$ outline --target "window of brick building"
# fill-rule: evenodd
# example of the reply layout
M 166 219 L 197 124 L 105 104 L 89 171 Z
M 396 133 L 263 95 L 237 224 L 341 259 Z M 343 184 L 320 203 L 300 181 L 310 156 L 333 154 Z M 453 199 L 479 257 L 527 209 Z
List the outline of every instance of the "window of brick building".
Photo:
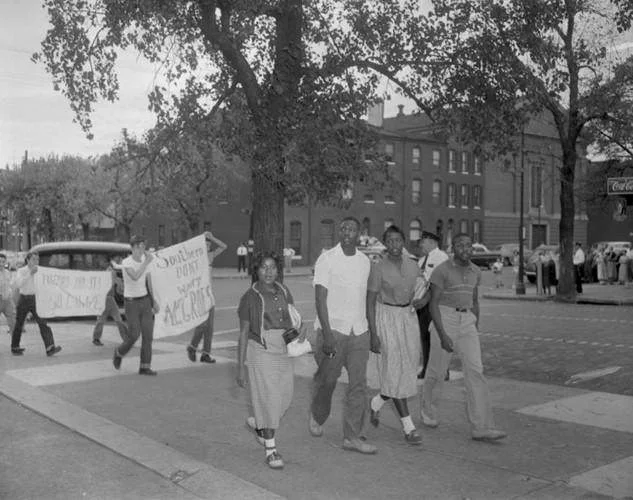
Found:
M 433 150 L 432 155 L 432 162 L 434 170 L 439 171 L 441 168 L 441 154 L 440 150 Z
M 480 185 L 476 185 L 472 187 L 472 202 L 473 208 L 478 209 L 480 209 L 482 205 L 482 189 Z
M 476 155 L 475 157 L 474 155 L 473 166 L 473 171 L 474 175 L 481 175 L 482 173 L 482 165 L 480 157 Z
M 420 148 L 418 147 L 413 147 L 412 150 L 412 163 L 415 165 L 419 166 L 420 164 Z
M 301 246 L 302 226 L 300 221 L 290 221 L 289 242 L 289 246 L 294 250 L 296 255 L 301 255 Z
M 422 231 L 422 225 L 420 219 L 412 219 L 409 225 L 409 240 L 412 242 L 416 242 L 420 240 Z
M 538 208 L 542 206 L 543 200 L 542 194 L 543 186 L 543 169 L 541 164 L 535 164 L 531 166 L 531 207 Z
M 468 220 L 464 219 L 463 218 L 460 222 L 460 233 L 470 234 L 468 233 L 469 227 Z
M 456 207 L 456 187 L 455 183 L 449 183 L 447 187 L 447 207 L 452 208 Z
M 394 162 L 394 145 L 391 143 L 387 143 L 384 150 L 385 152 L 385 160 L 388 162 Z
M 321 221 L 320 226 L 320 237 L 321 247 L 325 249 L 331 249 L 334 245 L 334 221 L 330 219 L 326 219 Z
M 468 208 L 469 206 L 469 186 L 466 184 L 462 184 L 460 190 L 460 199 L 461 207 L 464 208 Z
M 467 174 L 469 173 L 468 162 L 468 152 L 462 152 L 461 155 L 461 173 L 463 174 Z
M 481 242 L 481 222 L 478 220 L 474 220 L 472 223 L 472 236 L 473 242 L 477 242 L 477 243 Z
M 364 196 L 363 201 L 364 203 L 369 204 L 375 204 L 375 201 L 372 193 L 366 193 Z
M 421 202 L 421 191 L 422 183 L 420 179 L 416 178 L 412 180 L 412 202 L 415 206 Z
M 455 159 L 455 151 L 451 149 L 451 150 L 448 151 L 448 169 L 449 173 L 454 173 L 456 172 Z
M 441 199 L 442 183 L 440 180 L 434 180 L 432 194 L 433 204 L 438 205 L 442 204 L 441 203 Z
M 394 205 L 396 204 L 394 196 L 391 194 L 385 194 L 384 197 L 384 204 L 387 205 Z

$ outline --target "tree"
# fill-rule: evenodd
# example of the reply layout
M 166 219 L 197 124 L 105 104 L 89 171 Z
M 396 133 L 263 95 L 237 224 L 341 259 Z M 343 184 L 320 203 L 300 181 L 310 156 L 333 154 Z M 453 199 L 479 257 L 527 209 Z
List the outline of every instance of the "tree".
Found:
M 116 100 L 118 85 L 115 68 L 119 49 L 135 49 L 151 62 L 160 62 L 166 84 L 156 86 L 149 99 L 159 118 L 169 116 L 172 122 L 186 122 L 221 114 L 224 153 L 237 155 L 250 165 L 255 240 L 257 249 L 283 249 L 283 202 L 302 203 L 309 196 L 316 201 L 327 201 L 342 192 L 352 180 L 380 186 L 385 180 L 384 164 L 363 161 L 364 152 L 376 145 L 377 136 L 361 119 L 368 106 L 375 102 L 380 73 L 399 83 L 399 70 L 405 60 L 424 58 L 419 28 L 424 21 L 416 0 L 275 0 L 145 0 L 132 2 L 123 0 L 43 0 L 52 23 L 35 61 L 42 61 L 53 78 L 55 87 L 66 95 L 80 125 L 90 134 L 92 105 L 99 99 Z M 169 95 L 177 87 L 179 95 Z
M 433 61 L 432 65 L 420 66 L 417 73 L 423 83 L 420 92 L 427 94 L 426 105 L 435 112 L 435 118 L 463 141 L 477 144 L 492 155 L 517 150 L 522 130 L 529 117 L 545 113 L 550 115 L 557 129 L 562 159 L 560 170 L 560 203 L 561 209 L 560 232 L 561 267 L 558 297 L 564 300 L 572 299 L 575 294 L 572 260 L 575 207 L 574 190 L 579 153 L 583 147 L 583 133 L 589 124 L 602 118 L 610 111 L 614 98 L 624 95 L 621 87 L 612 85 L 612 66 L 605 57 L 608 45 L 614 38 L 617 20 L 628 19 L 624 9 L 629 2 L 596 2 L 592 0 L 545 0 L 523 1 L 489 0 L 478 2 L 466 0 L 436 0 L 425 33 Z

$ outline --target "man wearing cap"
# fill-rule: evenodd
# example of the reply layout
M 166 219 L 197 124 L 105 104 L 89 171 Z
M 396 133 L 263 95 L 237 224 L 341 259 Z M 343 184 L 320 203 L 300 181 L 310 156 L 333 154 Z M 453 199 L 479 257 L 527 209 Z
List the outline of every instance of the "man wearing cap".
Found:
M 428 231 L 423 231 L 421 243 L 425 257 L 419 261 L 420 267 L 427 283 L 430 282 L 431 275 L 434 269 L 449 258 L 447 254 L 439 248 L 439 237 L 433 233 Z M 430 347 L 430 334 L 429 329 L 431 321 L 431 316 L 429 308 L 430 296 L 430 291 L 420 300 L 427 303 L 422 308 L 417 310 L 418 319 L 420 330 L 423 359 L 422 368 L 417 378 L 424 379 L 427 366 L 429 361 Z
M 421 411 L 422 423 L 428 427 L 438 427 L 437 411 L 444 383 L 444 375 L 450 361 L 451 353 L 455 350 L 459 356 L 463 367 L 467 414 L 471 429 L 471 437 L 476 440 L 496 440 L 504 438 L 506 434 L 502 431 L 495 429 L 490 395 L 488 385 L 483 373 L 478 327 L 479 323 L 479 312 L 478 290 L 481 280 L 481 270 L 470 261 L 472 253 L 472 241 L 469 235 L 460 232 L 453 240 L 454 256 L 439 265 L 431 275 L 431 295 L 430 308 L 433 324 L 433 334 L 431 338 L 431 352 L 421 399 Z
M 151 369 L 152 346 L 154 321 L 154 314 L 158 312 L 158 305 L 153 299 L 151 293 L 151 276 L 149 266 L 154 257 L 145 248 L 145 238 L 138 236 L 133 236 L 130 241 L 132 254 L 122 261 L 121 266 L 123 270 L 125 306 L 125 312 L 128 325 L 128 338 L 114 350 L 113 363 L 116 370 L 120 369 L 122 359 L 131 349 L 140 335 L 142 340 L 141 347 L 139 375 L 156 375 L 156 371 Z

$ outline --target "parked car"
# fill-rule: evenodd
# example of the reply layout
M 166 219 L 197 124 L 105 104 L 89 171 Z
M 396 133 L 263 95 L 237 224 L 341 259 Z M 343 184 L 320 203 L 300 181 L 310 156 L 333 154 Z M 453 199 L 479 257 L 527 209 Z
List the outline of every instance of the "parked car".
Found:
M 500 252 L 493 252 L 488 249 L 485 245 L 478 243 L 473 243 L 473 252 L 471 257 L 471 261 L 478 266 L 484 268 L 490 269 L 500 256 Z
M 506 243 L 501 245 L 494 250 L 500 254 L 503 260 L 504 265 L 509 266 L 513 266 L 514 253 L 519 250 L 519 243 Z M 523 253 L 525 261 L 527 261 L 532 253 L 531 250 L 524 246 Z
M 131 247 L 128 243 L 93 241 L 64 241 L 44 243 L 35 246 L 30 250 L 39 254 L 39 262 L 41 266 L 63 269 L 88 270 L 106 270 L 111 260 L 116 257 L 126 258 L 131 252 Z M 123 303 L 123 296 L 117 293 L 114 298 L 120 307 Z M 116 271 L 120 275 L 122 271 Z
M 558 255 L 559 251 L 559 245 L 548 245 L 542 244 L 537 247 L 534 250 L 527 261 L 525 268 L 525 275 L 530 283 L 535 284 L 537 279 L 536 274 L 537 262 L 540 257 L 541 253 L 546 252 L 544 253 L 551 252 Z

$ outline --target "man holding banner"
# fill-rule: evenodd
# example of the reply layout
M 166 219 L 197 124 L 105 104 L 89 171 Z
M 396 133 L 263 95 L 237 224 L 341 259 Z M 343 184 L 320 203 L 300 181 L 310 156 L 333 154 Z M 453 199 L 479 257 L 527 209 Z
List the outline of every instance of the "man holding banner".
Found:
M 45 346 L 47 356 L 51 356 L 61 351 L 61 346 L 55 346 L 52 330 L 43 319 L 38 316 L 36 309 L 35 284 L 34 275 L 38 272 L 39 256 L 37 253 L 29 252 L 26 257 L 27 265 L 18 270 L 15 280 L 15 286 L 19 291 L 19 297 L 17 305 L 17 313 L 12 335 L 11 348 L 12 354 L 17 356 L 22 355 L 25 349 L 20 346 L 22 331 L 27 315 L 31 313 L 39 328 L 41 336 Z
M 158 373 L 151 369 L 152 346 L 154 321 L 154 313 L 158 312 L 158 305 L 152 298 L 151 276 L 149 266 L 154 257 L 145 248 L 145 239 L 140 236 L 133 236 L 130 241 L 132 255 L 123 260 L 121 266 L 123 270 L 125 306 L 126 317 L 128 324 L 128 338 L 114 350 L 113 363 L 115 369 L 120 369 L 122 359 L 131 349 L 140 335 L 142 340 L 141 349 L 139 374 L 154 376 Z

